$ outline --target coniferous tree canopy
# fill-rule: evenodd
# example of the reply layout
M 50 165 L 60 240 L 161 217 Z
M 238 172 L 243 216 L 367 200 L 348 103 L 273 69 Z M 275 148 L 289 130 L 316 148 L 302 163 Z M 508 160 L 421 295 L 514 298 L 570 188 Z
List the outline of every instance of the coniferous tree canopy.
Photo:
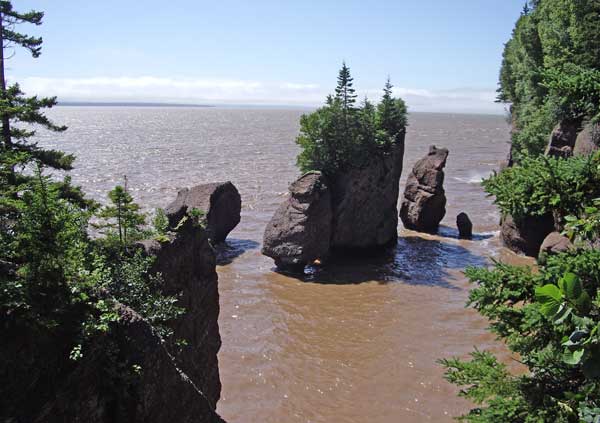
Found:
M 511 38 L 505 45 L 499 81 L 498 100 L 511 104 L 513 122 L 515 129 L 513 136 L 513 152 L 517 160 L 524 155 L 537 155 L 543 152 L 553 126 L 561 120 L 587 121 L 600 119 L 600 0 L 543 0 L 529 2 L 516 24 Z
M 297 163 L 302 171 L 317 170 L 330 174 L 352 167 L 364 167 L 372 157 L 388 153 L 395 143 L 401 142 L 407 123 L 407 109 L 403 100 L 392 96 L 392 87 L 389 77 L 384 89 L 382 102 L 375 107 L 367 98 L 357 107 L 356 102 L 356 95 L 349 67 L 344 62 L 338 76 L 338 82 L 334 96 L 330 95 L 326 98 L 326 104 L 313 113 L 302 116 L 300 134 L 297 141 L 302 150 L 298 157 Z
M 530 2 L 516 23 L 512 37 L 505 46 L 500 77 L 499 100 L 511 103 L 513 116 L 513 156 L 517 159 L 515 165 L 484 181 L 483 185 L 503 214 L 512 216 L 515 222 L 552 217 L 556 229 L 572 241 L 573 247 L 561 253 L 540 253 L 537 270 L 495 262 L 492 268 L 470 268 L 465 272 L 474 285 L 469 296 L 469 304 L 490 321 L 490 330 L 502 340 L 523 366 L 515 373 L 491 352 L 474 350 L 470 360 L 444 359 L 447 380 L 462 387 L 460 394 L 476 404 L 461 420 L 471 422 L 528 423 L 600 423 L 600 248 L 600 152 L 590 156 L 563 158 L 548 157 L 542 154 L 552 127 L 561 120 L 585 123 L 600 120 L 600 0 L 540 0 Z
M 181 313 L 174 297 L 162 295 L 162 278 L 150 275 L 151 259 L 132 247 L 132 243 L 143 233 L 144 217 L 125 188 L 118 187 L 109 194 L 113 205 L 105 207 L 97 217 L 107 235 L 93 240 L 87 231 L 96 204 L 84 198 L 81 188 L 72 186 L 68 177 L 61 182 L 43 173 L 48 170 L 70 170 L 74 156 L 38 147 L 33 138 L 37 126 L 58 133 L 67 128 L 52 123 L 42 111 L 56 104 L 56 99 L 24 95 L 16 82 L 7 87 L 5 71 L 7 48 L 22 47 L 35 58 L 41 54 L 42 39 L 19 32 L 22 24 L 41 25 L 43 13 L 34 11 L 23 13 L 14 10 L 11 1 L 0 1 L 0 119 L 2 126 L 0 137 L 0 323 L 3 339 L 0 345 L 0 375 L 0 421 L 31 421 L 56 394 L 97 339 L 94 357 L 101 362 L 98 385 L 111 387 L 107 394 L 117 399 L 128 394 L 136 359 L 121 351 L 111 336 L 119 318 L 115 307 L 122 305 L 132 308 L 151 324 L 160 336 L 167 337 L 171 333 L 165 323 Z M 167 231 L 164 216 L 156 220 L 162 225 L 159 234 L 164 238 Z

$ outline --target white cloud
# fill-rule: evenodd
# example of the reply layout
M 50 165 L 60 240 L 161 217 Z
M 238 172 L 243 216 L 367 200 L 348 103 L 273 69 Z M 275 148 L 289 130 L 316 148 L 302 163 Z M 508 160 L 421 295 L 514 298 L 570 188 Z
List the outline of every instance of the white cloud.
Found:
M 186 103 L 300 105 L 313 106 L 322 104 L 329 91 L 314 83 L 274 82 L 228 79 L 170 78 L 146 76 L 137 77 L 104 77 L 70 78 L 27 77 L 18 79 L 26 93 L 48 96 L 57 96 L 64 101 L 122 101 Z M 396 87 L 394 93 L 404 98 L 412 111 L 502 113 L 502 106 L 494 103 L 495 94 L 494 90 L 459 89 L 449 90 L 434 90 Z M 381 89 L 371 89 L 358 92 L 360 97 L 367 95 L 375 101 L 380 97 Z

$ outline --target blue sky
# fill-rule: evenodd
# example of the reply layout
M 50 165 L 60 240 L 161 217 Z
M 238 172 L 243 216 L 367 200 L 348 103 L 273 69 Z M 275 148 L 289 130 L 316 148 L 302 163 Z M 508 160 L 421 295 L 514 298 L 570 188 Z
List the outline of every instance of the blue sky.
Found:
M 19 50 L 8 64 L 8 76 L 21 82 L 28 94 L 56 95 L 65 100 L 106 101 L 163 101 L 184 103 L 317 105 L 334 88 L 337 71 L 344 59 L 350 67 L 359 93 L 376 99 L 388 73 L 395 86 L 395 93 L 402 96 L 414 111 L 499 112 L 502 107 L 493 103 L 502 49 L 523 6 L 524 0 L 337 1 L 205 0 L 120 0 L 87 1 L 77 0 L 19 0 L 13 2 L 18 9 L 38 9 L 46 12 L 44 25 L 26 30 L 44 37 L 43 55 L 35 61 Z

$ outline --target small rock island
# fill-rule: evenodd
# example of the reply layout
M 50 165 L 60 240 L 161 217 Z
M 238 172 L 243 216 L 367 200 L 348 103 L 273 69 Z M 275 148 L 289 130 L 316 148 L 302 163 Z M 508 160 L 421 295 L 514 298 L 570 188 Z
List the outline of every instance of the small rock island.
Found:
M 366 99 L 358 106 L 349 68 L 344 64 L 339 73 L 336 94 L 327 98 L 326 105 L 309 115 L 304 115 L 301 120 L 301 131 L 297 141 L 302 150 L 298 158 L 298 165 L 304 174 L 290 186 L 290 196 L 280 207 L 266 227 L 262 253 L 274 259 L 278 267 L 298 271 L 318 259 L 323 261 L 336 251 L 377 251 L 395 243 L 397 239 L 399 181 L 402 171 L 406 125 L 406 106 L 403 100 L 392 96 L 392 86 L 389 79 L 384 87 L 382 101 L 375 106 Z

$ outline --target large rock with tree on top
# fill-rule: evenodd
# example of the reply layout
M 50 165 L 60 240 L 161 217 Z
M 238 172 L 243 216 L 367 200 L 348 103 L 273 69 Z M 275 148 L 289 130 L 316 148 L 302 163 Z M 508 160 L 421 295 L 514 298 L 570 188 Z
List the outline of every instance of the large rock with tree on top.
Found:
M 402 170 L 406 124 L 406 107 L 402 99 L 392 97 L 392 86 L 389 79 L 384 87 L 382 101 L 375 106 L 366 100 L 360 105 L 356 104 L 353 82 L 348 67 L 344 64 L 339 74 L 335 96 L 329 96 L 325 105 L 310 114 L 302 116 L 300 132 L 297 142 L 301 148 L 297 164 L 305 174 L 291 185 L 290 197 L 275 213 L 265 232 L 263 253 L 273 258 L 278 266 L 302 268 L 306 264 L 341 251 L 377 252 L 395 243 L 397 236 L 399 182 Z

